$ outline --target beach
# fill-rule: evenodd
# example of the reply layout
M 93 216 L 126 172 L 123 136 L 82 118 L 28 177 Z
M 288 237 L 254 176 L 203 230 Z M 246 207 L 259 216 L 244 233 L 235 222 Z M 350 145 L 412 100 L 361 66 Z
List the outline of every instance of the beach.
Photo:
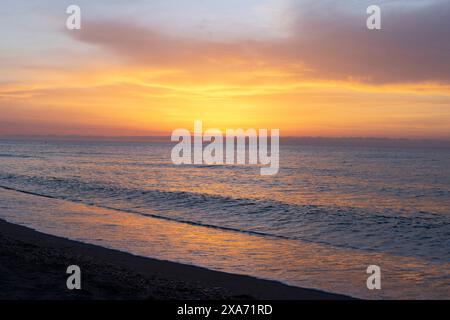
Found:
M 137 256 L 127 253 L 44 234 L 25 227 L 13 224 L 0 219 L 0 300 L 17 299 L 45 300 L 62 299 L 154 299 L 171 300 L 186 299 L 190 300 L 219 299 L 286 299 L 290 300 L 301 299 L 346 299 L 344 295 L 332 294 L 316 290 L 299 288 L 285 285 L 275 281 L 268 281 L 246 276 L 208 270 L 204 268 Z M 66 286 L 66 268 L 70 265 L 78 265 L 81 270 L 82 290 L 68 290 Z

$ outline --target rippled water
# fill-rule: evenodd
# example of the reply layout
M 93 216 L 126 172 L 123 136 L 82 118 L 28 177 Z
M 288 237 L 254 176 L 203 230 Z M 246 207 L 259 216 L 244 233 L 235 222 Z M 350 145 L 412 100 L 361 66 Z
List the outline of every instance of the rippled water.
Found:
M 307 146 L 291 144 L 282 145 L 280 152 L 280 173 L 275 176 L 259 176 L 259 168 L 252 166 L 173 166 L 170 161 L 171 144 L 159 142 L 122 142 L 0 141 L 0 186 L 10 189 L 3 197 L 11 200 L 18 191 L 32 193 L 26 197 L 69 200 L 57 210 L 63 210 L 67 203 L 76 202 L 103 209 L 119 209 L 124 216 L 133 217 L 141 224 L 163 218 L 169 223 L 213 234 L 220 233 L 220 237 L 232 239 L 238 235 L 264 244 L 258 254 L 264 256 L 264 250 L 278 248 L 280 257 L 290 251 L 292 258 L 308 260 L 297 255 L 300 251 L 317 257 L 299 269 L 299 261 L 280 264 L 264 258 L 255 270 L 251 259 L 246 260 L 237 252 L 229 258 L 237 263 L 223 266 L 222 255 L 212 252 L 203 252 L 197 238 L 191 237 L 192 250 L 204 253 L 197 255 L 183 251 L 180 243 L 172 244 L 176 254 L 157 255 L 158 257 L 202 265 L 217 269 L 238 272 L 365 297 L 372 297 L 374 293 L 365 293 L 365 280 L 361 282 L 361 286 L 352 290 L 341 281 L 336 285 L 327 285 L 320 279 L 321 270 L 332 271 L 341 264 L 351 269 L 351 260 L 361 268 L 362 280 L 366 276 L 361 261 L 366 261 L 363 257 L 379 257 L 387 269 L 401 275 L 403 265 L 411 285 L 403 296 L 416 297 L 436 297 L 436 291 L 442 298 L 449 298 L 450 226 L 450 150 L 443 149 L 343 147 Z M 398 284 L 388 292 L 378 293 L 381 297 L 402 297 L 402 288 Z M 55 222 L 60 216 L 52 216 L 39 222 L 41 229 L 55 223 L 64 230 L 64 224 Z M 102 223 L 104 242 L 114 247 L 119 247 L 107 234 L 108 223 Z M 119 248 L 136 252 L 137 240 L 127 236 L 128 244 Z M 2 208 L 11 219 L 13 203 Z M 137 223 L 120 226 L 133 233 Z M 154 252 L 137 250 L 139 254 L 155 256 Z M 19 221 L 36 225 L 22 215 Z M 72 230 L 77 236 L 89 241 L 95 241 Z M 145 237 L 149 246 L 155 244 L 151 237 Z M 109 217 L 117 221 L 117 211 Z M 408 280 L 402 280 L 403 286 L 407 286 Z M 95 223 L 86 219 L 83 224 Z M 415 263 L 404 263 L 411 258 Z M 348 282 L 354 284 L 355 276 Z

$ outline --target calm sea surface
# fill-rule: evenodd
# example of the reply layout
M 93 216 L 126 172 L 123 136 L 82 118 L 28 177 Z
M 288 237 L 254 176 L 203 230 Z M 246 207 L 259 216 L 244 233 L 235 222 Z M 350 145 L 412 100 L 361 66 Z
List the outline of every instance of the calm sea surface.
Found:
M 158 142 L 92 142 L 0 140 L 0 217 L 50 233 L 147 256 L 203 266 L 213 269 L 277 280 L 299 286 L 316 288 L 366 298 L 450 298 L 450 149 L 443 149 L 306 146 L 291 144 L 280 147 L 280 173 L 274 176 L 260 176 L 258 167 L 233 165 L 201 166 L 176 166 L 171 163 L 170 154 L 173 144 Z M 382 268 L 382 290 L 371 291 L 366 288 L 366 267 L 373 264 Z

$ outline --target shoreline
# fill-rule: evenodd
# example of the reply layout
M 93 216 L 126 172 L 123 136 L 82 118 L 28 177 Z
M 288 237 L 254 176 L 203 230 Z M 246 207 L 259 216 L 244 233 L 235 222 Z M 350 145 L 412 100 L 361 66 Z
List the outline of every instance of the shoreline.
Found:
M 222 300 L 331 300 L 354 299 L 344 295 L 330 293 L 314 289 L 308 289 L 291 286 L 276 281 L 259 279 L 254 277 L 210 270 L 202 267 L 138 256 L 132 254 L 42 233 L 26 227 L 10 223 L 0 218 L 0 300 L 70 300 L 74 299 L 95 300 L 113 299 L 120 300 L 136 299 L 141 300 Z M 66 286 L 67 277 L 66 270 L 69 265 L 79 265 L 81 270 L 81 290 L 68 290 Z

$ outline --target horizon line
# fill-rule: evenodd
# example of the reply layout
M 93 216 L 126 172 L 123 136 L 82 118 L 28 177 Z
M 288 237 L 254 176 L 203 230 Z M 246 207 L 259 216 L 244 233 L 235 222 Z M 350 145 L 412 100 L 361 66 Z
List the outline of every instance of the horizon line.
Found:
M 436 147 L 441 147 L 450 148 L 450 138 L 421 138 L 399 137 L 383 137 L 361 136 L 280 136 L 280 141 L 317 145 L 344 145 L 378 147 L 427 147 L 431 148 Z M 12 139 L 13 140 L 23 140 L 27 139 L 34 140 L 40 140 L 45 139 L 49 140 L 74 141 L 96 141 L 100 140 L 104 141 L 143 142 L 147 140 L 155 142 L 156 141 L 173 143 L 170 139 L 171 135 L 80 135 L 62 135 L 56 134 L 38 135 L 16 134 L 0 135 L 0 140 Z

